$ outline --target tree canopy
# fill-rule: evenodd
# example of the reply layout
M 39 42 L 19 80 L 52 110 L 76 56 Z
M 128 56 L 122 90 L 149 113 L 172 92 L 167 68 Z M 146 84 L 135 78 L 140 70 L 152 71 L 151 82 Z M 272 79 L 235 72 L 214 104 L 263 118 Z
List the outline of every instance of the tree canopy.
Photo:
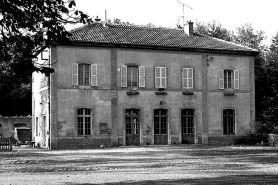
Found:
M 84 23 L 88 23 L 92 22 L 91 18 L 86 14 L 76 8 L 75 0 L 2 0 L 0 3 L 0 100 L 1 102 L 0 113 L 6 115 L 15 113 L 21 114 L 22 112 L 18 112 L 15 110 L 19 107 L 24 110 L 28 109 L 30 114 L 31 106 L 31 88 L 30 90 L 31 75 L 33 71 L 41 72 L 47 75 L 54 71 L 50 68 L 47 68 L 36 63 L 36 58 L 38 54 L 48 47 L 53 47 L 58 43 L 63 43 L 68 42 L 68 37 L 70 34 L 65 28 L 66 24 Z

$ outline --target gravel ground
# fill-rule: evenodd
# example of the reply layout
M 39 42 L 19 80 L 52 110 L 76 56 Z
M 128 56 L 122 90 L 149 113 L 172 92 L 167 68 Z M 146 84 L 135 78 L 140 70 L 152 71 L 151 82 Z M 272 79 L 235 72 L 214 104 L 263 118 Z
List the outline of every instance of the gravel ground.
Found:
M 133 184 L 140 185 L 171 184 L 169 185 L 186 184 L 273 184 L 278 184 L 278 147 L 224 146 L 180 145 L 178 146 L 165 146 L 125 147 L 87 150 L 69 150 L 49 151 L 41 149 L 31 149 L 27 147 L 15 147 L 12 152 L 0 152 L 0 184 L 24 185 L 47 184 L 58 184 L 73 185 L 78 184 L 91 185 L 95 184 L 122 185 Z

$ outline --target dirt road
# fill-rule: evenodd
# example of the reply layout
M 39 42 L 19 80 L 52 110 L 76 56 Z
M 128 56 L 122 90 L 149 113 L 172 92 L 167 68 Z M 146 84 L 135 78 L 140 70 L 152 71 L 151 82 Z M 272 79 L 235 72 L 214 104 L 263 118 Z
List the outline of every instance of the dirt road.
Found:
M 50 151 L 39 149 L 32 149 L 25 147 L 15 148 L 13 152 L 0 152 L 0 185 L 13 184 L 27 185 L 40 184 L 64 184 L 68 185 L 81 184 L 89 185 L 96 184 L 114 184 L 118 185 L 133 184 L 139 185 L 150 184 L 234 184 L 278 184 L 278 148 L 270 147 L 252 147 L 228 146 L 222 147 L 194 145 L 184 145 L 180 146 L 168 146 L 126 147 L 86 150 L 72 150 Z

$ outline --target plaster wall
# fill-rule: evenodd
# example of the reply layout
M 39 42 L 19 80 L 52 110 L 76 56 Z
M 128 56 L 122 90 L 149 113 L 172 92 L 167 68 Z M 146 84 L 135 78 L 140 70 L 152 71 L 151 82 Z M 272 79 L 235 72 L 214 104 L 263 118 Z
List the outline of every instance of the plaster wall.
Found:
M 153 135 L 153 117 L 154 109 L 163 108 L 168 109 L 168 144 L 175 142 L 181 143 L 181 109 L 186 108 L 190 108 L 195 110 L 194 121 L 195 143 L 209 143 L 208 138 L 218 136 L 224 137 L 222 125 L 222 110 L 225 108 L 232 108 L 236 110 L 236 136 L 244 135 L 245 130 L 249 128 L 250 121 L 253 116 L 251 112 L 255 110 L 252 104 L 254 97 L 252 81 L 252 65 L 253 57 L 222 55 L 210 55 L 215 59 L 207 64 L 207 54 L 177 51 L 144 50 L 132 49 L 108 48 L 83 47 L 79 46 L 58 46 L 52 50 L 51 60 L 56 62 L 53 66 L 55 73 L 51 75 L 51 129 L 53 148 L 72 148 L 78 145 L 85 147 L 90 147 L 96 144 L 121 145 L 125 145 L 125 109 L 134 108 L 140 109 L 140 144 L 146 144 L 149 136 L 146 132 L 147 125 L 152 129 L 149 143 L 154 144 Z M 139 95 L 126 95 L 131 88 L 121 87 L 121 66 L 135 64 L 139 66 L 145 66 L 146 72 L 146 87 L 142 88 L 138 88 Z M 72 86 L 72 63 L 77 63 L 98 64 L 98 87 L 86 86 Z M 223 95 L 224 91 L 219 89 L 219 69 L 231 69 L 240 71 L 240 89 L 235 91 L 235 95 L 228 97 Z M 76 110 L 79 108 L 90 108 L 92 111 L 92 136 L 77 136 L 77 124 Z M 160 95 L 154 94 L 157 90 L 154 85 L 154 67 L 167 67 L 167 95 Z M 182 86 L 181 71 L 183 67 L 189 67 L 194 69 L 194 95 L 182 95 Z M 112 134 L 100 134 L 99 127 L 99 123 L 108 123 L 108 128 L 112 130 Z M 160 105 L 160 101 L 165 101 L 165 104 Z

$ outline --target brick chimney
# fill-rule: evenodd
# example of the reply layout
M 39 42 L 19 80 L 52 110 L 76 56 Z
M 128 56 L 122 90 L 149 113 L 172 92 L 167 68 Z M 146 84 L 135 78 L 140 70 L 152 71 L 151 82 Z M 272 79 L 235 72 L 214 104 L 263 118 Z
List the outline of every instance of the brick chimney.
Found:
M 193 26 L 194 22 L 191 22 L 191 20 L 188 22 L 189 26 L 189 36 L 193 36 Z

